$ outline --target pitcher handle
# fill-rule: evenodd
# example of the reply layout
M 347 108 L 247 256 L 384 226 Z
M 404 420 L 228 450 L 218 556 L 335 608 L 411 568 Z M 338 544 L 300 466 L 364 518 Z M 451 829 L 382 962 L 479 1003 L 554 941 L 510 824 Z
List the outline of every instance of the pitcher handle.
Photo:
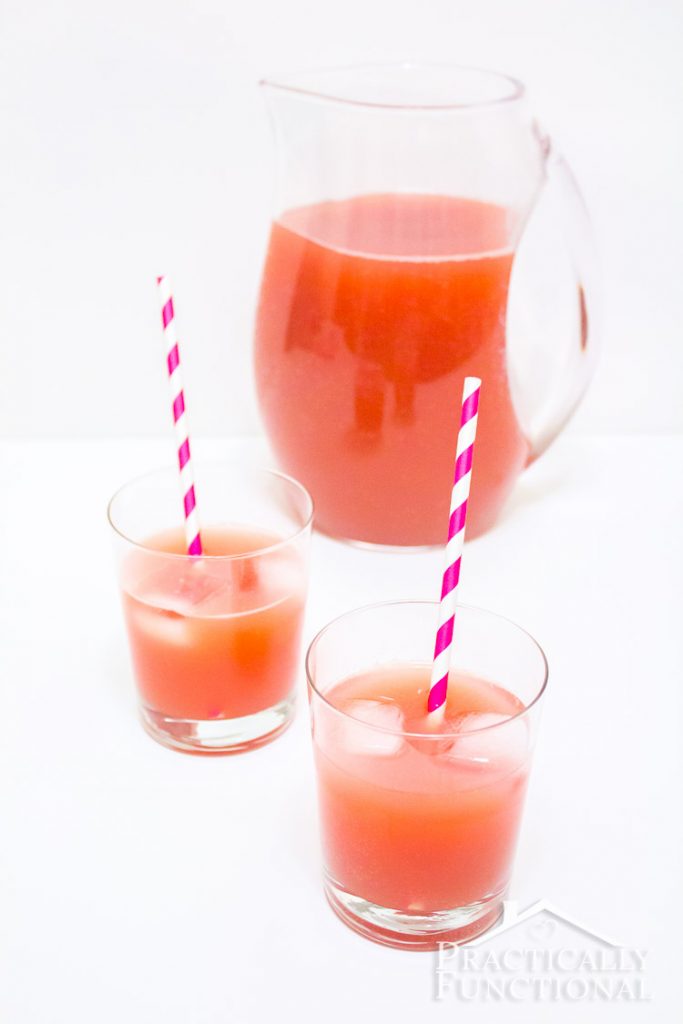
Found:
M 507 320 L 508 369 L 513 400 L 521 426 L 529 443 L 529 464 L 542 454 L 570 419 L 585 391 L 594 370 L 599 341 L 598 276 L 597 257 L 586 207 L 571 169 L 547 136 L 538 134 L 545 158 L 545 175 L 541 191 L 516 250 L 510 284 Z

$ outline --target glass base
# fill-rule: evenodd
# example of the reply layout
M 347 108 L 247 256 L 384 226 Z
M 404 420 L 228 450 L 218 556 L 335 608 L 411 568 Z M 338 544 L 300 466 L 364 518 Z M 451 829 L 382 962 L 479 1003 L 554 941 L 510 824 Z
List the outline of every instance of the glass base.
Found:
M 231 719 L 196 720 L 171 718 L 143 706 L 140 707 L 141 722 L 147 733 L 159 743 L 171 749 L 187 753 L 203 755 L 231 755 L 251 750 L 271 742 L 287 728 L 293 719 L 295 708 L 295 696 L 292 695 L 274 706 L 248 716 Z
M 443 549 L 443 543 L 412 545 L 389 544 L 371 541 L 366 541 L 327 532 L 316 524 L 315 531 L 329 539 L 364 551 L 385 553 L 389 554 L 412 553 L 416 554 Z
M 419 554 L 443 550 L 443 541 L 428 542 L 423 544 L 395 544 L 373 541 L 367 541 L 328 532 L 323 528 L 316 524 L 315 531 L 327 538 L 360 550 L 379 553 L 394 554 Z M 473 540 L 490 530 L 496 521 L 495 517 L 491 522 L 487 522 L 481 529 L 468 532 L 467 541 Z
M 407 545 L 398 545 L 384 544 L 377 542 L 362 541 L 349 538 L 339 537 L 341 538 L 333 538 L 340 542 L 361 550 L 372 552 L 391 554 L 419 554 L 443 549 L 443 544 Z
M 426 914 L 404 912 L 380 906 L 346 892 L 327 879 L 324 884 L 326 897 L 338 917 L 350 928 L 366 938 L 383 945 L 407 950 L 430 951 L 436 950 L 442 942 L 458 944 L 470 941 L 490 928 L 500 919 L 503 909 L 503 893 L 463 907 Z

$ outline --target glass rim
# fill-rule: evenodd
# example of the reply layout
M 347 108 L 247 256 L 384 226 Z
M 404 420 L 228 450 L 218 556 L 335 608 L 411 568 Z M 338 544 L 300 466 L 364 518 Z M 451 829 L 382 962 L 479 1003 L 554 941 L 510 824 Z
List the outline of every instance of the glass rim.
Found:
M 431 607 L 437 610 L 440 602 L 408 599 L 401 600 L 377 602 L 351 609 L 338 615 L 319 630 L 308 645 L 305 658 L 305 671 L 307 684 L 316 696 L 333 711 L 340 716 L 380 733 L 409 738 L 441 740 L 447 738 L 465 735 L 469 736 L 485 733 L 502 727 L 525 716 L 538 704 L 546 690 L 549 676 L 549 667 L 546 655 L 539 642 L 525 629 L 508 617 L 481 607 L 467 604 L 457 604 L 456 613 L 461 610 L 483 614 L 511 626 L 519 633 L 527 638 L 540 655 L 543 676 L 541 684 L 532 700 L 518 712 L 490 725 L 475 729 L 433 733 L 394 729 L 372 724 L 355 717 L 337 706 L 324 695 L 313 680 L 310 661 L 313 649 L 327 632 L 342 620 L 356 614 L 390 607 L 409 606 Z
M 304 524 L 277 542 L 236 554 L 222 555 L 190 555 L 189 553 L 167 552 L 143 542 L 135 540 L 114 522 L 113 507 L 117 499 L 128 489 L 154 477 L 170 474 L 180 478 L 179 469 L 171 465 L 165 465 L 138 475 L 125 482 L 114 493 L 107 503 L 106 514 L 110 526 L 116 535 L 135 548 L 164 558 L 184 560 L 203 558 L 214 562 L 235 560 L 258 556 L 272 552 L 296 541 L 311 530 L 314 517 L 314 503 L 312 497 L 304 485 L 294 478 L 278 470 L 260 466 L 252 466 L 236 460 L 206 459 L 193 460 L 193 465 L 202 468 L 218 468 L 222 466 L 232 470 L 239 469 L 257 475 L 278 479 L 298 491 L 305 500 L 307 507 L 307 513 Z M 179 496 L 179 510 L 183 507 Z
M 526 91 L 524 84 L 516 78 L 505 73 L 477 67 L 446 62 L 430 62 L 410 61 L 367 62 L 294 72 L 285 72 L 265 77 L 258 82 L 261 87 L 292 94 L 308 99 L 346 106 L 389 111 L 443 111 L 460 112 L 498 106 L 518 101 L 524 98 Z M 345 72 L 382 71 L 406 72 L 411 71 L 428 71 L 444 70 L 477 74 L 499 82 L 504 89 L 500 95 L 467 101 L 421 102 L 397 102 L 361 99 L 335 94 L 334 89 L 309 88 L 301 82 L 307 78 L 315 80 L 316 76 L 332 75 Z

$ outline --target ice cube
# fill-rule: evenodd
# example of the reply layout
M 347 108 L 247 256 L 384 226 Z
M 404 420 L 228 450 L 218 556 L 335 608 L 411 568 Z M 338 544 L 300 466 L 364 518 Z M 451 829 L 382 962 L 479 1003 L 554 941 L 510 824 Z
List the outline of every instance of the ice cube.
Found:
M 180 579 L 176 593 L 178 600 L 184 608 L 186 614 L 218 614 L 230 611 L 230 599 L 238 587 L 232 564 L 226 561 L 215 562 L 199 559 L 189 565 Z
M 347 753 L 358 755 L 383 756 L 394 756 L 400 752 L 404 742 L 401 733 L 403 726 L 403 716 L 400 708 L 396 705 L 381 701 L 368 699 L 354 699 L 344 704 L 345 717 L 340 722 L 337 741 Z
M 165 567 L 142 578 L 130 587 L 130 592 L 138 601 L 158 609 L 183 616 L 188 616 L 224 614 L 231 610 L 232 597 L 237 585 L 227 563 L 214 563 L 209 560 L 196 559 L 179 570 L 175 567 Z
M 202 581 L 198 571 L 191 565 L 181 570 L 167 565 L 162 568 L 146 574 L 128 583 L 126 588 L 132 597 L 145 604 L 183 614 L 193 602 L 196 596 L 201 593 Z
M 239 610 L 237 606 L 236 599 L 239 589 L 239 582 L 234 575 L 229 575 L 224 572 L 220 577 L 218 573 L 204 575 L 200 580 L 196 580 L 183 596 L 186 602 L 185 609 L 185 615 L 197 617 L 212 617 L 230 615 Z
M 137 632 L 145 633 L 159 643 L 174 646 L 184 646 L 191 643 L 191 631 L 186 618 L 176 612 L 135 602 L 131 615 L 131 628 Z
M 523 764 L 527 755 L 529 744 L 528 724 L 524 718 L 516 717 L 511 718 L 503 713 L 465 713 L 459 723 L 460 731 L 447 751 L 444 752 L 446 757 L 454 759 L 461 763 L 468 762 L 474 766 L 499 768 L 511 771 Z
M 302 594 L 305 583 L 305 566 L 301 557 L 290 549 L 282 547 L 259 559 L 255 566 L 257 578 L 263 585 L 263 590 L 269 604 L 291 596 L 296 596 Z

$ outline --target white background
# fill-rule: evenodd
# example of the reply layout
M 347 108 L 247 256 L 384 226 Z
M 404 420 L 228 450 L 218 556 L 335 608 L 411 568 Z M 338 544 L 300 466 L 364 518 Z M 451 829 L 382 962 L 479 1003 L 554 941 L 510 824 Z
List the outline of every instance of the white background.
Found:
M 615 943 L 647 951 L 646 985 L 653 1002 L 636 1004 L 434 1002 L 434 955 L 384 949 L 350 932 L 329 909 L 322 895 L 312 760 L 303 679 L 299 680 L 300 711 L 290 731 L 268 747 L 237 758 L 193 758 L 165 750 L 148 738 L 138 724 L 103 506 L 116 482 L 165 460 L 166 440 L 0 443 L 0 479 L 8 481 L 0 528 L 6 538 L 0 583 L 2 722 L 0 760 L 0 1018 L 4 1024 L 282 1024 L 458 1024 L 465 1014 L 470 1024 L 673 1024 L 681 1020 L 680 925 L 683 907 L 681 806 L 683 694 L 681 685 L 683 578 L 676 570 L 683 558 L 683 482 L 670 469 L 683 461 L 683 438 L 563 438 L 523 476 L 498 526 L 465 547 L 461 600 L 510 615 L 540 639 L 549 658 L 550 678 L 510 896 L 524 908 L 542 898 Z M 315 535 L 306 639 L 331 617 L 361 603 L 391 599 L 432 599 L 441 566 L 440 552 L 394 555 L 360 551 Z M 632 486 L 631 465 L 648 463 L 648 482 L 661 501 Z M 230 453 L 226 441 L 197 444 L 198 456 Z M 510 939 L 510 948 L 546 946 L 523 931 Z M 578 932 L 569 948 L 595 947 Z M 71 501 L 53 501 L 67 490 Z
M 162 378 L 155 273 L 166 272 L 174 279 L 193 430 L 198 434 L 250 433 L 258 426 L 251 386 L 251 336 L 254 302 L 267 234 L 273 168 L 271 142 L 258 80 L 267 72 L 361 61 L 411 58 L 478 65 L 512 73 L 528 83 L 532 106 L 574 165 L 591 211 L 604 267 L 606 319 L 604 353 L 597 380 L 572 429 L 585 432 L 664 432 L 683 428 L 680 240 L 683 234 L 680 52 L 683 39 L 683 6 L 676 0 L 357 0 L 121 0 L 112 6 L 85 0 L 2 0 L 0 30 L 0 333 L 0 436 L 73 436 L 164 435 L 168 424 L 165 384 Z
M 188 2 L 50 3 L 4 0 L 0 9 L 0 405 L 0 534 L 4 539 L 0 565 L 0 1019 L 8 1024 L 271 1024 L 273 1020 L 447 1024 L 467 1013 L 474 1022 L 632 1021 L 669 1024 L 680 1016 L 681 822 L 681 533 L 683 433 L 680 258 L 681 220 L 681 4 L 608 0 L 439 0 Z M 433 1003 L 433 958 L 375 947 L 344 928 L 324 905 L 320 884 L 312 769 L 305 714 L 279 742 L 241 759 L 182 758 L 153 744 L 138 728 L 103 507 L 122 480 L 172 457 L 154 275 L 161 269 L 174 275 L 197 455 L 230 449 L 209 437 L 254 433 L 259 423 L 249 380 L 253 306 L 267 231 L 272 165 L 269 132 L 256 80 L 274 69 L 409 57 L 505 69 L 527 81 L 536 111 L 563 147 L 584 187 L 602 253 L 606 302 L 605 349 L 595 383 L 567 435 L 522 477 L 498 528 L 467 546 L 461 598 L 512 616 L 538 636 L 550 657 L 551 679 L 512 892 L 523 906 L 544 897 L 597 931 L 648 951 L 652 1004 L 636 1006 L 471 1006 Z M 432 596 L 440 557 L 367 555 L 316 536 L 306 637 L 337 611 L 375 599 Z

